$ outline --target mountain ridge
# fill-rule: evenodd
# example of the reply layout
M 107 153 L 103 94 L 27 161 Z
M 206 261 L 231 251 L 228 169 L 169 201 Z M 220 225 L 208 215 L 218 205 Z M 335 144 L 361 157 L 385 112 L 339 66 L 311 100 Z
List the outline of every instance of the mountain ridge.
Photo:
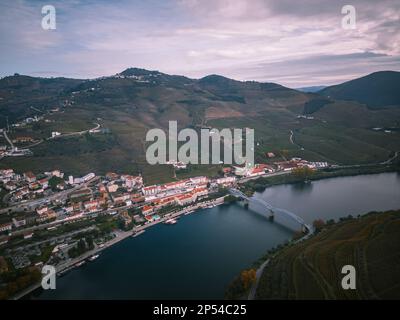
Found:
M 316 93 L 334 99 L 340 100 L 355 101 L 367 105 L 368 107 L 377 109 L 388 106 L 400 106 L 400 72 L 387 70 L 388 71 L 379 71 L 336 85 L 327 87 Z
M 266 161 L 265 154 L 271 151 L 280 158 L 281 153 L 285 158 L 299 157 L 312 161 L 327 161 L 334 164 L 378 163 L 386 160 L 400 149 L 400 140 L 396 131 L 399 126 L 400 108 L 370 109 L 359 103 L 333 99 L 314 93 L 305 93 L 273 83 L 250 81 L 239 81 L 216 75 L 211 75 L 198 79 L 167 75 L 160 72 L 136 68 L 131 68 L 113 76 L 93 79 L 38 78 L 19 75 L 0 80 L 0 128 L 10 124 L 9 139 L 23 136 L 44 142 L 32 147 L 33 157 L 6 157 L 1 160 L 0 168 L 12 168 L 20 173 L 29 170 L 40 172 L 60 168 L 74 175 L 81 175 L 89 172 L 104 173 L 110 171 L 137 173 L 142 172 L 148 182 L 170 181 L 174 175 L 168 166 L 149 166 L 146 161 L 146 132 L 153 127 L 167 130 L 170 119 L 177 121 L 179 129 L 187 127 L 197 128 L 254 128 L 256 141 L 255 160 L 260 163 Z M 94 123 L 99 123 L 107 134 L 92 134 L 54 139 L 49 139 L 53 132 L 67 133 L 74 132 L 83 132 L 94 127 Z M 190 168 L 190 174 L 214 175 L 218 169 L 206 166 Z M 39 116 L 40 120 L 33 123 L 24 122 L 25 118 Z M 371 130 L 377 128 L 395 128 L 393 133 Z M 7 140 L 0 136 L 1 144 L 7 146 Z

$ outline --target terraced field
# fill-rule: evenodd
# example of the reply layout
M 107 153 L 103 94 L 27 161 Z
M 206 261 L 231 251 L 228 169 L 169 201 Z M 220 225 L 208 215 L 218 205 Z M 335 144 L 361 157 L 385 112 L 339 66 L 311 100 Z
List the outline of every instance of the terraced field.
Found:
M 400 210 L 381 213 L 371 213 L 362 217 L 344 221 L 330 226 L 312 238 L 303 242 L 283 249 L 273 257 L 261 276 L 256 295 L 256 299 L 400 299 Z M 344 290 L 341 286 L 342 275 L 341 270 L 343 266 L 349 264 L 355 266 L 357 274 L 356 290 Z

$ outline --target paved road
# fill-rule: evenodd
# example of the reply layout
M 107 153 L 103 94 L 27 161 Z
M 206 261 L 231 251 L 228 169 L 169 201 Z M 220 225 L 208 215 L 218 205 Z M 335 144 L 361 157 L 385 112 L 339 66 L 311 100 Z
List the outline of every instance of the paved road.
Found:
M 397 151 L 396 151 L 393 157 L 392 157 L 385 161 L 380 163 L 380 164 L 384 165 L 389 164 L 398 157 L 399 152 Z
M 291 143 L 291 144 L 295 145 L 294 141 L 293 140 L 293 136 L 294 134 L 292 130 L 290 130 L 290 135 L 289 139 Z
M 73 268 L 73 266 L 82 261 L 87 259 L 92 256 L 99 253 L 103 250 L 131 236 L 135 233 L 146 229 L 154 225 L 162 222 L 169 219 L 182 215 L 190 209 L 186 208 L 187 209 L 182 210 L 171 215 L 167 216 L 162 219 L 153 222 L 134 229 L 134 231 L 123 231 L 115 232 L 116 237 L 106 243 L 101 247 L 97 246 L 92 250 L 88 251 L 82 255 L 76 258 L 67 261 L 61 264 L 56 267 L 57 273 L 59 273 L 68 269 Z M 15 295 L 12 299 L 17 300 L 23 297 L 33 291 L 41 287 L 41 283 L 37 283 L 33 285 Z M 217 199 L 209 202 L 210 203 L 221 204 Z M 196 206 L 190 207 L 192 209 L 197 208 L 201 208 L 201 204 Z
M 289 139 L 291 143 L 292 144 L 298 147 L 300 150 L 310 152 L 308 153 L 312 153 L 316 155 L 320 158 L 322 158 L 326 161 L 333 164 L 333 163 L 337 163 L 334 160 L 330 159 L 323 155 L 318 152 L 310 150 L 311 149 L 305 149 L 302 145 L 298 144 L 295 140 L 295 138 L 293 130 L 290 130 L 290 134 Z
M 96 126 L 90 129 L 85 130 L 76 132 L 65 133 L 57 136 L 51 137 L 48 140 L 61 138 L 69 136 L 80 135 L 84 134 L 93 130 L 98 130 L 96 129 L 100 128 L 100 124 L 96 123 L 94 123 L 95 125 Z
M 265 267 L 269 264 L 270 260 L 271 259 L 268 259 L 257 269 L 256 274 L 256 279 L 250 290 L 248 297 L 248 300 L 253 300 L 255 299 L 256 291 L 257 290 L 260 278 L 263 272 Z
M 84 227 L 84 228 L 65 233 L 61 235 L 52 237 L 44 240 L 42 240 L 32 243 L 13 249 L 14 251 L 23 250 L 28 250 L 32 247 L 35 247 L 45 243 L 52 242 L 54 241 L 57 242 L 62 239 L 65 239 L 73 236 L 80 233 L 90 231 L 95 229 L 95 226 L 91 226 L 87 227 Z
M 251 180 L 255 180 L 261 177 L 270 177 L 283 175 L 288 174 L 290 174 L 290 171 L 279 171 L 281 172 L 269 173 L 253 177 L 241 178 L 242 179 L 238 180 L 238 183 L 245 183 Z
M 77 186 L 70 189 L 55 193 L 47 197 L 42 198 L 24 202 L 20 202 L 16 204 L 0 210 L 0 214 L 3 213 L 7 213 L 10 209 L 13 211 L 21 211 L 25 208 L 32 207 L 36 207 L 48 201 L 51 201 L 57 199 L 62 199 L 66 197 L 71 193 L 78 190 L 84 186 Z
M 10 139 L 9 138 L 5 129 L 3 132 L 3 134 L 5 138 L 8 142 L 10 145 L 12 149 L 14 149 L 14 145 Z
M 69 189 L 59 192 L 57 192 L 49 196 L 42 198 L 28 201 L 24 202 L 20 202 L 14 205 L 10 206 L 6 208 L 0 209 L 0 214 L 4 213 L 8 213 L 9 210 L 16 211 L 23 211 L 25 207 L 26 208 L 31 208 L 39 206 L 44 203 L 50 201 L 57 199 L 65 200 L 69 194 L 70 194 L 78 190 L 85 188 L 91 183 L 99 179 L 99 177 L 94 177 L 94 178 L 85 183 L 81 185 L 74 186 L 73 188 Z
M 269 263 L 273 257 L 272 257 L 263 262 L 261 266 L 257 269 L 256 274 L 256 279 L 251 288 L 248 295 L 248 300 L 254 300 L 255 298 L 256 292 L 259 284 L 260 278 L 265 268 Z M 315 230 L 312 227 L 308 226 L 307 227 L 309 231 L 306 235 L 305 235 L 299 239 L 292 244 L 296 244 L 300 242 L 304 241 L 313 235 Z
M 25 148 L 29 149 L 38 145 L 42 143 L 43 142 L 45 141 L 42 139 L 32 144 L 25 147 Z

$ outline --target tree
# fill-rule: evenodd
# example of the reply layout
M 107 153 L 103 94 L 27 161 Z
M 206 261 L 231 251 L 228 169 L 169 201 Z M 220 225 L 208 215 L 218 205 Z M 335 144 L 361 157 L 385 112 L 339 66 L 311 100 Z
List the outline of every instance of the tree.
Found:
M 300 167 L 293 169 L 291 174 L 298 179 L 299 179 L 302 181 L 306 181 L 314 174 L 314 170 L 306 166 L 302 167 Z
M 79 253 L 83 253 L 86 249 L 86 245 L 84 240 L 82 239 L 81 238 L 78 242 L 77 247 Z
M 254 269 L 251 269 L 247 270 L 243 270 L 241 274 L 241 278 L 242 284 L 245 290 L 249 289 L 251 285 L 255 282 L 256 278 L 256 270 Z
M 313 225 L 314 228 L 316 232 L 320 232 L 325 226 L 325 222 L 321 219 L 316 219 L 318 220 L 314 220 Z
M 335 220 L 334 219 L 331 219 L 327 220 L 326 224 L 328 225 L 332 225 L 335 224 Z
M 90 250 L 94 249 L 94 245 L 93 238 L 91 236 L 87 236 L 89 237 L 86 237 L 86 241 L 88 245 L 88 249 Z
M 235 196 L 231 195 L 227 195 L 229 196 L 225 197 L 224 202 L 227 203 L 233 203 L 237 201 L 238 200 Z
M 52 190 L 56 190 L 57 189 L 57 185 L 60 184 L 64 183 L 64 180 L 58 177 L 54 176 L 53 176 L 49 179 L 48 183 Z
M 295 232 L 292 238 L 292 240 L 296 241 L 297 240 L 301 239 L 304 235 L 305 234 L 301 231 L 296 231 L 298 232 Z

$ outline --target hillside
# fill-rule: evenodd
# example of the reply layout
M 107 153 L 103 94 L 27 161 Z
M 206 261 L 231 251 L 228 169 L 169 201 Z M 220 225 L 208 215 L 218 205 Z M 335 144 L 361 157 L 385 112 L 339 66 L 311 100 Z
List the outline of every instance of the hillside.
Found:
M 44 110 L 54 108 L 62 105 L 65 92 L 78 85 L 84 80 L 61 78 L 39 78 L 15 74 L 17 75 L 6 77 L 0 80 L 0 127 L 6 126 L 6 117 L 8 117 L 10 122 L 26 117 L 36 115 L 37 111 L 33 110 L 32 107 Z
M 280 250 L 274 255 L 262 274 L 256 294 L 256 299 L 400 299 L 400 210 L 382 213 L 371 213 L 362 217 L 343 221 L 329 226 L 313 238 L 297 244 Z M 356 290 L 343 290 L 341 286 L 342 275 L 341 267 L 350 264 L 356 268 Z
M 389 106 L 400 106 L 400 72 L 390 71 L 383 71 L 379 72 L 376 72 L 363 77 L 346 82 L 341 84 L 328 87 L 318 92 L 318 93 L 331 99 L 356 101 L 372 108 L 377 109 Z
M 12 168 L 22 173 L 29 169 L 37 172 L 60 167 L 69 174 L 78 175 L 93 171 L 100 174 L 109 171 L 142 173 L 148 183 L 175 179 L 171 166 L 149 166 L 145 159 L 146 144 L 145 139 L 146 132 L 152 128 L 167 128 L 169 120 L 177 120 L 179 127 L 254 128 L 256 137 L 256 162 L 266 161 L 265 152 L 272 151 L 278 156 L 274 161 L 281 159 L 283 154 L 289 157 L 299 156 L 311 160 L 321 160 L 339 164 L 374 163 L 386 160 L 396 151 L 400 150 L 400 137 L 399 130 L 400 108 L 372 110 L 358 103 L 323 98 L 319 95 L 300 92 L 274 83 L 261 83 L 253 81 L 239 81 L 216 75 L 195 79 L 136 68 L 130 68 L 115 75 L 89 80 L 54 78 L 46 79 L 17 75 L 0 79 L 0 126 L 5 128 L 7 117 L 10 125 L 30 116 L 42 116 L 43 120 L 12 128 L 8 135 L 12 138 L 23 136 L 32 137 L 42 142 L 32 147 L 33 157 L 8 157 L 0 160 L 0 168 Z M 190 166 L 185 175 L 203 174 L 214 175 L 219 170 L 218 166 Z M 99 123 L 106 134 L 67 135 L 91 129 Z M 54 131 L 66 134 L 64 139 L 48 139 Z M 372 130 L 373 127 L 394 128 L 390 133 Z M 304 114 L 312 115 L 310 119 L 300 118 Z M 1 144 L 8 143 L 1 136 Z M 294 142 L 289 138 L 294 131 Z

